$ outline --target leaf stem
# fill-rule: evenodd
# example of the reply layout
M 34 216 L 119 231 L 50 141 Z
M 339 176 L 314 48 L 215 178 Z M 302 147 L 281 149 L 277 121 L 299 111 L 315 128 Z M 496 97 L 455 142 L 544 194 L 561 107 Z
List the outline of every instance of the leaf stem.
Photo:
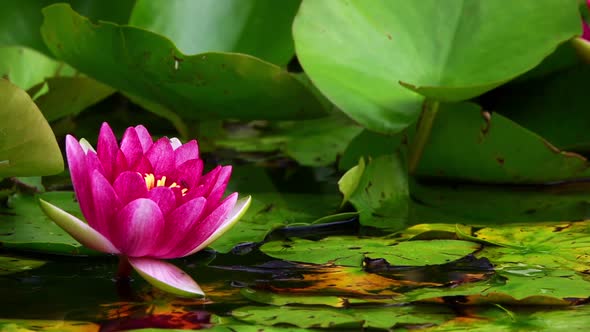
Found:
M 439 108 L 439 101 L 425 100 L 423 106 L 422 112 L 418 122 L 414 137 L 410 145 L 408 161 L 408 170 L 410 174 L 414 174 L 416 170 L 423 153 L 425 146 L 428 141 L 435 118 Z

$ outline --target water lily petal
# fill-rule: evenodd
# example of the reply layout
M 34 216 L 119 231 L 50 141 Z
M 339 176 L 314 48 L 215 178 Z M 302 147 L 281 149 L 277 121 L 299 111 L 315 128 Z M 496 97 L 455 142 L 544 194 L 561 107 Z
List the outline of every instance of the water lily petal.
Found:
M 75 239 L 83 245 L 91 249 L 106 253 L 119 254 L 119 250 L 107 238 L 97 231 L 81 220 L 59 208 L 39 198 L 40 206 L 44 213 L 58 225 L 68 233 Z
M 108 124 L 104 122 L 101 127 L 98 139 L 97 148 L 97 153 L 98 157 L 102 163 L 105 172 L 105 176 L 111 181 L 115 178 L 113 174 L 117 156 L 119 149 L 117 141 L 115 136 L 112 130 Z
M 148 192 L 147 197 L 156 203 L 159 207 L 163 215 L 166 216 L 170 213 L 175 209 L 177 205 L 177 201 L 174 193 L 172 189 L 168 187 L 157 187 L 152 189 Z
M 123 206 L 136 199 L 141 198 L 146 198 L 148 195 L 148 190 L 143 176 L 137 172 L 126 171 L 118 175 L 113 184 L 113 187 Z
M 191 159 L 176 167 L 176 171 L 174 177 L 178 184 L 185 188 L 191 189 L 198 183 L 201 177 L 204 165 L 202 159 Z
M 79 140 L 80 145 L 85 153 L 86 153 L 87 155 L 88 151 L 92 151 L 92 152 L 96 153 L 96 151 L 92 145 L 84 138 L 83 138 Z
M 112 186 L 108 181 L 98 170 L 94 170 L 92 174 L 91 183 L 91 188 L 93 203 L 95 207 L 92 218 L 87 218 L 88 224 L 93 228 L 106 237 L 111 239 L 112 229 L 111 225 L 115 216 L 121 207 L 122 205 Z
M 180 269 L 172 264 L 155 259 L 147 258 L 134 258 L 130 257 L 129 262 L 134 269 L 147 281 L 155 287 L 167 292 L 177 295 L 187 297 L 194 297 L 203 296 L 204 293 L 195 281 L 190 276 Z
M 135 127 L 136 132 L 140 142 L 143 152 L 146 153 L 151 147 L 153 143 L 152 137 L 151 136 L 146 128 L 142 125 L 139 125 Z
M 199 159 L 199 148 L 196 140 L 191 140 L 175 150 L 175 164 L 178 166 L 184 163 L 189 160 Z
M 220 201 L 224 193 L 230 178 L 232 171 L 232 166 L 224 166 L 221 170 L 211 190 L 211 191 L 207 197 L 207 205 L 205 211 L 206 215 L 210 213 L 216 208 Z
M 88 151 L 86 154 L 86 161 L 88 169 L 86 173 L 91 174 L 95 170 L 99 171 L 100 173 L 104 175 L 105 174 L 103 166 L 96 153 L 92 151 Z
M 174 151 L 170 143 L 168 138 L 164 137 L 154 143 L 151 148 L 147 151 L 146 156 L 150 162 L 154 169 L 155 175 L 166 175 L 170 176 L 174 171 Z
M 216 240 L 233 226 L 247 211 L 250 206 L 251 202 L 251 195 L 241 199 L 236 202 L 233 208 L 224 221 L 217 229 L 204 240 L 188 253 L 182 256 L 187 256 L 195 253 L 205 248 L 210 244 Z
M 179 246 L 185 237 L 191 236 L 194 228 L 194 225 L 200 221 L 206 204 L 206 198 L 200 197 L 189 201 L 180 206 L 176 209 L 167 217 L 166 226 L 161 238 L 158 252 L 153 256 L 163 258 L 174 258 L 183 253 L 182 248 Z
M 129 127 L 125 132 L 121 144 L 121 150 L 125 156 L 127 162 L 130 169 L 133 169 L 139 161 L 143 153 L 142 145 L 136 131 L 134 127 Z
M 88 170 L 89 168 L 86 161 L 86 156 L 78 141 L 72 135 L 66 135 L 66 153 L 73 185 L 82 213 L 87 219 L 92 217 L 93 205 L 90 187 L 90 178 Z
M 185 199 L 189 200 L 198 197 L 206 197 L 209 193 L 213 187 L 222 169 L 222 166 L 218 166 L 206 174 L 200 177 L 198 185 L 197 184 L 187 192 Z
M 232 212 L 238 197 L 238 193 L 233 193 L 226 198 L 214 211 L 199 222 L 194 224 L 190 230 L 188 230 L 183 240 L 179 243 L 178 248 L 179 257 L 185 256 L 189 253 L 193 251 L 198 247 L 222 226 L 230 212 Z
M 117 154 L 116 161 L 113 172 L 112 177 L 115 178 L 121 173 L 125 171 L 129 170 L 129 165 L 126 158 L 124 154 L 120 149 Z
M 154 173 L 154 169 L 151 163 L 144 154 L 140 159 L 138 163 L 137 163 L 132 171 L 138 172 L 143 175 L 148 174 L 152 174 Z
M 157 244 L 155 240 L 164 228 L 165 222 L 161 211 L 155 202 L 146 198 L 141 198 L 131 202 L 119 211 L 115 219 L 115 222 L 111 223 L 111 228 L 112 240 L 122 253 L 128 256 L 133 257 L 149 256 Z
M 169 142 L 174 150 L 178 149 L 182 144 L 178 138 L 174 137 L 170 138 Z

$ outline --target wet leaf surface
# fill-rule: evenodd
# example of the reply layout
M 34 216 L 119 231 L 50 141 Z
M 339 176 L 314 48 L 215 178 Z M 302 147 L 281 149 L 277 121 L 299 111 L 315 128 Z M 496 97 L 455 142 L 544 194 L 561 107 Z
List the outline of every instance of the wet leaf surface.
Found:
M 45 264 L 45 261 L 9 255 L 0 255 L 0 275 L 5 275 L 27 271 L 32 270 Z
M 329 264 L 360 267 L 365 258 L 383 258 L 392 265 L 409 266 L 421 266 L 447 263 L 461 258 L 472 253 L 480 248 L 478 244 L 466 241 L 448 240 L 400 241 L 383 238 L 373 238 L 341 237 L 333 236 L 317 241 L 300 239 L 284 242 L 270 242 L 263 245 L 260 249 L 268 255 L 277 258 L 293 261 L 320 264 Z
M 92 254 L 96 255 L 97 253 L 85 248 L 59 227 L 50 220 L 40 209 L 38 205 L 36 196 L 21 195 L 11 197 L 10 204 L 12 208 L 4 208 L 0 209 L 0 213 L 3 217 L 0 221 L 0 242 L 3 247 L 17 249 L 27 251 L 35 251 L 68 255 L 85 255 Z M 73 192 L 52 192 L 39 195 L 44 199 L 63 208 L 68 212 L 81 217 L 79 207 L 75 201 Z

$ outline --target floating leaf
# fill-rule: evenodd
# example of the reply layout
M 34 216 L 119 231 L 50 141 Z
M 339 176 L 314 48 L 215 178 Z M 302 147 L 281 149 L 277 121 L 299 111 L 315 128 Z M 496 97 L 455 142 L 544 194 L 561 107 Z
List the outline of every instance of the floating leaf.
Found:
M 451 318 L 452 314 L 449 309 L 438 307 L 430 307 L 404 306 L 377 308 L 355 309 L 339 309 L 320 307 L 257 307 L 251 306 L 236 309 L 232 311 L 233 317 L 244 322 L 271 326 L 286 324 L 304 328 L 336 329 L 340 330 L 349 329 L 360 330 L 365 328 L 390 329 L 397 327 L 423 325 L 437 325 Z
M 0 223 L 0 242 L 3 247 L 29 251 L 37 251 L 57 254 L 76 255 L 98 254 L 83 247 L 68 234 L 46 217 L 39 207 L 35 196 L 18 195 L 11 198 L 10 203 L 12 207 L 0 209 L 2 216 Z M 79 207 L 75 200 L 73 192 L 51 192 L 38 195 L 43 199 L 61 207 L 69 213 L 81 217 Z
M 248 55 L 232 53 L 207 53 L 191 56 L 184 55 L 165 37 L 143 29 L 104 22 L 95 24 L 75 12 L 66 4 L 56 4 L 43 9 L 45 19 L 41 32 L 47 45 L 54 54 L 86 74 L 115 88 L 152 101 L 168 108 L 186 119 L 234 118 L 241 119 L 299 119 L 323 116 L 323 108 L 316 97 L 293 76 L 281 68 Z
M 34 269 L 39 267 L 45 264 L 45 261 L 39 260 L 34 259 L 24 258 L 13 256 L 0 255 L 0 275 L 4 275 L 26 271 Z
M 63 161 L 61 153 L 51 129 L 48 124 L 27 93 L 5 80 L 0 79 L 0 99 L 2 103 L 0 110 L 0 117 L 3 121 L 0 125 L 0 177 L 13 176 L 51 175 L 63 171 Z
M 322 92 L 343 111 L 367 128 L 380 132 L 399 132 L 417 119 L 422 97 L 401 87 L 400 82 L 426 96 L 443 100 L 464 100 L 481 94 L 535 67 L 560 44 L 580 33 L 579 14 L 576 1 L 565 2 L 558 0 L 503 2 L 484 2 L 457 0 L 442 3 L 436 0 L 420 1 L 388 1 L 368 2 L 360 0 L 332 2 L 305 0 L 301 6 L 293 27 L 296 48 L 299 59 L 306 72 Z
M 210 245 L 212 248 L 221 252 L 227 252 L 237 244 L 247 242 L 261 242 L 270 231 L 279 227 L 294 224 L 309 224 L 319 218 L 332 213 L 337 210 L 338 204 L 338 197 L 334 195 L 308 194 L 278 193 L 257 193 L 253 195 L 252 204 L 245 215 L 241 218 L 239 222 L 220 238 Z
M 97 323 L 78 321 L 52 320 L 19 319 L 10 319 L 0 318 L 0 328 L 2 331 L 29 332 L 52 331 L 59 332 L 63 331 L 74 332 L 94 332 L 99 331 L 100 327 Z
M 421 266 L 447 263 L 461 258 L 479 249 L 478 244 L 472 242 L 451 240 L 409 241 L 400 242 L 396 240 L 381 238 L 362 238 L 346 236 L 331 236 L 318 241 L 313 241 L 302 239 L 296 239 L 292 241 L 282 242 L 275 241 L 264 244 L 260 249 L 266 254 L 273 257 L 293 261 L 320 264 L 329 264 L 360 267 L 365 257 L 374 258 L 382 258 L 388 261 L 391 265 L 410 266 Z
M 588 229 L 590 222 L 561 222 L 563 223 L 511 225 L 488 227 L 479 230 L 473 233 L 473 238 L 490 243 L 496 246 L 487 246 L 481 251 L 477 253 L 477 257 L 486 257 L 499 267 L 506 265 L 524 264 L 530 266 L 538 266 L 542 269 L 554 269 L 584 272 L 590 271 L 590 235 Z
M 279 6 L 274 0 L 256 0 L 252 1 L 230 0 L 207 0 L 203 1 L 177 0 L 163 2 L 138 0 L 133 9 L 129 24 L 159 33 L 171 39 L 181 51 L 187 54 L 193 54 L 214 51 L 219 51 L 249 54 L 279 65 L 286 65 L 295 53 L 291 35 L 291 24 L 301 0 L 292 0 L 282 1 Z

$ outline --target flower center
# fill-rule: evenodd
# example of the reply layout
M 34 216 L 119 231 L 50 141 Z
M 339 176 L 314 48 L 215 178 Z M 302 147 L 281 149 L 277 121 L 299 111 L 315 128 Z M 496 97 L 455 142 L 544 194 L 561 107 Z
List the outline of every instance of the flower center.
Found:
M 144 179 L 146 183 L 147 189 L 150 190 L 156 187 L 166 187 L 166 186 L 170 188 L 179 188 L 183 196 L 185 195 L 188 190 L 187 188 L 184 188 L 175 182 L 170 183 L 172 184 L 166 185 L 167 180 L 166 176 L 162 176 L 160 179 L 156 179 L 155 175 L 151 173 L 147 173 L 145 174 L 144 175 Z

